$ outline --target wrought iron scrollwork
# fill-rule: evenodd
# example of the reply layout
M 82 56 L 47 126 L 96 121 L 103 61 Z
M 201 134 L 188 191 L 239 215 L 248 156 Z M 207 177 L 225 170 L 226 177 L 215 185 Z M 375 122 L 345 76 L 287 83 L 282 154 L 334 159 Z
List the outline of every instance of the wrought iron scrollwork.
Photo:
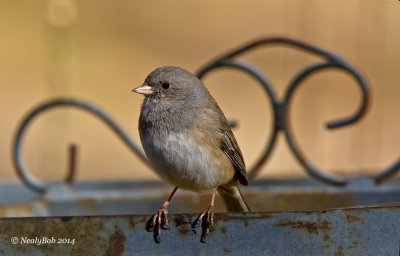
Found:
M 288 112 L 292 97 L 295 91 L 304 80 L 311 75 L 326 69 L 340 69 L 352 76 L 359 86 L 362 96 L 361 102 L 357 110 L 353 115 L 339 120 L 328 122 L 326 126 L 330 129 L 342 127 L 355 123 L 363 117 L 367 108 L 369 97 L 368 84 L 362 73 L 341 57 L 324 49 L 294 39 L 279 37 L 257 40 L 236 49 L 216 59 L 209 64 L 202 67 L 197 74 L 200 79 L 213 70 L 224 67 L 236 69 L 246 73 L 258 81 L 265 91 L 273 109 L 274 119 L 272 132 L 261 156 L 249 171 L 249 179 L 254 179 L 259 173 L 261 167 L 265 164 L 273 149 L 276 142 L 278 132 L 283 131 L 290 148 L 298 161 L 311 176 L 326 183 L 336 185 L 344 185 L 348 182 L 346 178 L 327 173 L 312 164 L 302 153 L 292 134 L 288 117 Z M 269 46 L 278 44 L 293 47 L 320 56 L 324 61 L 313 64 L 301 70 L 289 84 L 283 99 L 278 99 L 271 81 L 258 68 L 247 62 L 236 58 L 241 55 L 260 46 Z M 38 106 L 28 113 L 19 126 L 16 133 L 13 146 L 13 162 L 18 175 L 23 182 L 31 189 L 39 193 L 46 192 L 46 185 L 41 181 L 32 175 L 25 165 L 22 152 L 22 144 L 25 132 L 30 122 L 41 113 L 56 107 L 68 106 L 87 111 L 102 120 L 144 163 L 148 164 L 147 158 L 139 145 L 105 112 L 95 105 L 82 100 L 67 98 L 60 98 L 48 101 Z M 372 178 L 379 183 L 393 175 L 400 170 L 400 158 L 390 166 Z M 71 183 L 73 178 L 74 165 L 72 163 L 64 182 Z M 75 148 L 71 146 L 71 160 L 73 163 Z
M 70 98 L 60 98 L 56 99 L 50 100 L 38 106 L 29 112 L 18 127 L 13 146 L 13 162 L 17 173 L 19 177 L 23 182 L 23 183 L 36 192 L 41 193 L 46 192 L 46 185 L 37 178 L 33 176 L 27 168 L 25 164 L 22 151 L 22 144 L 25 132 L 28 126 L 35 117 L 44 112 L 57 107 L 67 106 L 76 108 L 87 111 L 100 119 L 134 152 L 144 163 L 148 164 L 147 159 L 142 149 L 107 113 L 97 106 L 82 100 Z M 69 168 L 69 171 L 64 181 L 71 184 L 73 175 L 73 168 Z
M 337 185 L 344 185 L 348 183 L 348 179 L 341 177 L 326 173 L 311 163 L 303 154 L 293 136 L 288 118 L 288 111 L 292 97 L 295 91 L 303 81 L 311 75 L 326 69 L 336 68 L 344 71 L 353 77 L 359 86 L 362 96 L 361 104 L 353 115 L 342 119 L 329 122 L 326 125 L 328 129 L 332 129 L 346 126 L 355 123 L 365 115 L 369 99 L 369 95 L 368 84 L 362 73 L 355 68 L 343 58 L 333 53 L 316 46 L 311 45 L 294 39 L 282 37 L 273 37 L 256 40 L 227 53 L 207 64 L 198 71 L 197 76 L 201 79 L 207 74 L 217 68 L 225 67 L 238 69 L 250 75 L 261 84 L 272 104 L 272 108 L 274 113 L 274 121 L 272 133 L 268 142 L 261 156 L 256 162 L 254 166 L 249 169 L 249 176 L 251 179 L 257 176 L 260 170 L 261 166 L 265 163 L 273 149 L 279 131 L 283 131 L 290 148 L 298 161 L 311 176 L 326 183 Z M 262 46 L 266 47 L 273 45 L 283 45 L 296 48 L 317 55 L 325 61 L 313 64 L 305 68 L 295 76 L 295 77 L 289 84 L 283 100 L 279 100 L 276 95 L 270 81 L 259 69 L 247 62 L 237 59 L 237 57 L 249 51 Z M 378 183 L 395 174 L 400 168 L 400 159 L 373 178 Z

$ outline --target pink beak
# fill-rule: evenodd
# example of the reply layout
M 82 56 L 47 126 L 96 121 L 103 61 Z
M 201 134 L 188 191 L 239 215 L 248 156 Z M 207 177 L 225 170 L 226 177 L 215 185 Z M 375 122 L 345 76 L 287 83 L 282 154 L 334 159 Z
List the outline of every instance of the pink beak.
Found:
M 148 85 L 146 84 L 148 83 L 145 83 L 140 86 L 132 90 L 134 92 L 145 95 L 150 95 L 154 93 L 154 91 L 152 87 Z

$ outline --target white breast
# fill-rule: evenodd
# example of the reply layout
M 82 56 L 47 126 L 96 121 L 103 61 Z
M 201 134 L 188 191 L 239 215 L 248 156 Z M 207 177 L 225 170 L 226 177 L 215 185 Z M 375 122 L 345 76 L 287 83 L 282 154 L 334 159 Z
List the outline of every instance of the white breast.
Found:
M 209 190 L 218 186 L 220 182 L 222 174 L 221 170 L 215 170 L 216 167 L 211 164 L 210 157 L 207 151 L 200 147 L 196 141 L 183 133 L 177 134 L 168 134 L 164 139 L 155 140 L 150 136 L 144 136 L 147 138 L 142 138 L 142 141 L 145 152 L 155 170 L 160 176 L 171 184 L 180 188 L 189 190 L 198 191 Z

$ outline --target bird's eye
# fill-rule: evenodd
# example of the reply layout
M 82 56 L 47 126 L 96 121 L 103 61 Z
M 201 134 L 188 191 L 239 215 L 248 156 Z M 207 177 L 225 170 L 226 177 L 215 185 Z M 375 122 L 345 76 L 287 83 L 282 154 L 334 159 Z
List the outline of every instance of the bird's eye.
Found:
M 164 82 L 163 84 L 162 82 L 162 88 L 167 89 L 171 86 L 170 85 L 168 82 Z

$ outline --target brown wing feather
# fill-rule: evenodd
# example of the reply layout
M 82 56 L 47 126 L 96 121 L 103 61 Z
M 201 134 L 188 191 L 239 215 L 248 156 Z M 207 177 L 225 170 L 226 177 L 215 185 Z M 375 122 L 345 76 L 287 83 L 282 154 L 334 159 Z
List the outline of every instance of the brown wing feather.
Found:
M 246 185 L 248 185 L 248 179 L 247 177 L 245 165 L 242 154 L 234 136 L 231 130 L 229 129 L 224 129 L 226 130 L 221 130 L 222 134 L 222 136 L 220 142 L 220 146 L 226 155 L 231 161 L 236 169 L 237 173 L 236 173 L 241 184 Z

